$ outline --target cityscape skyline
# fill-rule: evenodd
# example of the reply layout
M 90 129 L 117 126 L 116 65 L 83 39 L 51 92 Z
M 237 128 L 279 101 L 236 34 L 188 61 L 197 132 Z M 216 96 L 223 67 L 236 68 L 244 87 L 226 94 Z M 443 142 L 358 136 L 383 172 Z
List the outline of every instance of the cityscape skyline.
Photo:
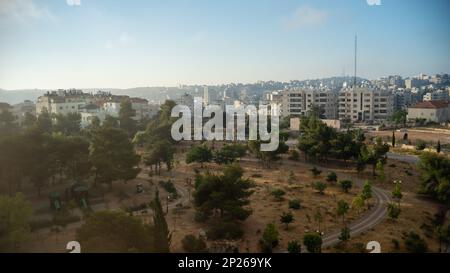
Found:
M 446 31 L 450 21 L 445 12 L 450 6 L 449 1 L 382 1 L 380 5 L 371 5 L 365 0 L 347 1 L 341 4 L 330 1 L 285 1 L 281 4 L 274 1 L 243 2 L 229 1 L 221 3 L 202 1 L 170 1 L 162 3 L 146 1 L 136 1 L 134 5 L 111 1 L 46 1 L 15 0 L 0 3 L 0 36 L 4 42 L 0 46 L 0 88 L 9 90 L 16 89 L 101 88 L 128 88 L 145 86 L 216 85 L 231 83 L 254 83 L 260 81 L 282 81 L 314 79 L 353 74 L 353 50 L 354 36 L 358 34 L 358 77 L 374 79 L 389 75 L 413 76 L 423 72 L 431 74 L 450 72 L 450 52 L 447 47 L 450 42 L 450 33 Z

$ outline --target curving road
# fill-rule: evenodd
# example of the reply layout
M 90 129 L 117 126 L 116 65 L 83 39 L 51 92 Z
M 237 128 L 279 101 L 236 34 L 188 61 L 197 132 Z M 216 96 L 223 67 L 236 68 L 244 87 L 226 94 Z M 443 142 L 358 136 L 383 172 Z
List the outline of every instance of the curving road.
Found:
M 375 205 L 367 212 L 360 218 L 356 220 L 349 225 L 350 233 L 352 237 L 357 235 L 372 228 L 382 221 L 387 215 L 387 211 L 386 204 L 391 200 L 385 190 L 372 186 L 372 190 L 373 196 L 376 201 Z M 340 242 L 339 238 L 341 231 L 335 231 L 324 235 L 323 240 L 323 247 L 327 247 L 331 246 Z M 358 184 L 362 182 L 359 180 Z
M 363 232 L 371 229 L 381 222 L 387 215 L 387 203 L 391 200 L 388 193 L 385 190 L 372 186 L 372 194 L 375 201 L 370 210 L 365 212 L 360 218 L 354 221 L 347 226 L 350 228 L 350 234 L 352 237 L 357 235 Z M 322 237 L 323 241 L 322 247 L 327 247 L 332 246 L 340 242 L 339 238 L 341 231 L 337 230 L 326 234 Z M 364 181 L 359 179 L 355 180 L 354 177 L 347 176 L 343 174 L 339 174 L 340 179 L 349 179 L 353 181 L 360 187 L 363 187 Z M 243 158 L 240 160 L 247 161 L 258 161 L 257 159 L 251 158 Z M 299 164 L 288 161 L 285 161 L 284 164 L 288 164 L 292 165 Z M 325 167 L 319 168 L 323 171 L 333 171 Z

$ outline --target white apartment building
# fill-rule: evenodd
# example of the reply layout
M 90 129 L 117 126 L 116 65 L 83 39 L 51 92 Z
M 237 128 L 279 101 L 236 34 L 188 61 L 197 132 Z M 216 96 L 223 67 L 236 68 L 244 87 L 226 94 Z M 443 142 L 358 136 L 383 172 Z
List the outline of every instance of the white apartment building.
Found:
M 313 105 L 318 106 L 322 108 L 327 119 L 336 119 L 338 114 L 337 101 L 337 93 L 327 89 L 312 89 L 307 88 L 303 89 L 289 89 L 281 91 L 276 91 L 269 94 L 269 100 L 271 104 L 275 103 L 280 106 L 280 115 L 284 117 L 287 116 L 304 116 L 311 110 Z
M 81 128 L 85 128 L 92 124 L 92 122 L 94 118 L 98 118 L 102 124 L 106 117 L 106 115 L 105 110 L 104 112 L 102 108 L 95 104 L 88 104 L 83 106 L 82 106 L 80 110 L 81 120 Z
M 423 101 L 437 101 L 442 100 L 446 101 L 449 100 L 449 94 L 447 91 L 443 90 L 436 90 L 434 91 L 425 93 L 423 97 Z
M 49 113 L 54 114 L 61 114 L 65 115 L 69 113 L 79 113 L 81 107 L 87 104 L 94 102 L 94 96 L 86 93 L 84 93 L 80 90 L 70 89 L 72 90 L 61 90 L 49 92 L 43 96 L 41 96 L 37 99 L 36 108 L 36 113 L 38 114 L 42 112 L 45 108 Z
M 120 106 L 122 101 L 129 99 L 136 113 L 135 118 L 136 120 L 140 120 L 146 117 L 151 117 L 157 114 L 159 107 L 152 106 L 151 107 L 146 99 L 136 98 L 130 98 L 127 96 L 117 96 L 104 92 L 100 92 L 95 95 L 90 94 L 77 90 L 59 90 L 57 91 L 49 92 L 45 95 L 38 98 L 36 105 L 36 113 L 39 114 L 46 108 L 51 114 L 60 114 L 65 115 L 69 113 L 80 113 L 82 117 L 82 126 L 84 127 L 90 124 L 90 123 L 94 117 L 98 117 L 102 122 L 107 115 L 108 115 L 118 118 L 120 111 Z
M 366 87 L 352 87 L 350 88 L 343 88 L 339 93 L 339 119 L 348 119 L 354 122 L 369 122 L 386 120 L 393 112 L 393 94 L 389 92 L 389 91 Z

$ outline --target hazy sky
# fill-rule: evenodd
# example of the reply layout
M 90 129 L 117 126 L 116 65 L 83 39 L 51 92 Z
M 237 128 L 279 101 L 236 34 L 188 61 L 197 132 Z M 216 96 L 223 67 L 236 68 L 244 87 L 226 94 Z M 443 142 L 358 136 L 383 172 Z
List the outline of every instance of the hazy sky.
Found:
M 281 0 L 126 0 L 0 0 L 0 89 L 34 88 L 125 88 L 141 86 L 174 86 L 180 84 L 213 84 L 233 82 L 255 82 L 259 80 L 283 80 L 315 78 L 353 73 L 353 54 L 354 34 L 359 36 L 359 76 L 374 78 L 390 74 L 415 75 L 422 72 L 429 73 L 450 72 L 450 0 L 324 0 L 305 1 Z

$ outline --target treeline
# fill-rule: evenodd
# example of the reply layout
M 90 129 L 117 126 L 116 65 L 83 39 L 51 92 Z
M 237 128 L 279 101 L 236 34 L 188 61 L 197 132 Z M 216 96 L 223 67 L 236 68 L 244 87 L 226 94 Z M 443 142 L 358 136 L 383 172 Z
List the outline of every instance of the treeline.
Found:
M 46 109 L 36 117 L 27 113 L 23 121 L 19 126 L 15 121 L 15 117 L 7 110 L 1 111 L 0 117 L 0 192 L 12 195 L 16 192 L 22 191 L 24 183 L 30 183 L 36 188 L 38 195 L 45 186 L 65 180 L 69 181 L 93 178 L 94 184 L 101 183 L 110 184 L 115 180 L 129 180 L 135 178 L 139 171 L 138 165 L 141 159 L 136 153 L 131 140 L 138 130 L 145 127 L 151 121 L 147 120 L 137 121 L 133 118 L 135 114 L 130 102 L 126 100 L 121 103 L 121 108 L 118 119 L 108 115 L 101 125 L 99 118 L 94 118 L 89 126 L 81 129 L 81 116 L 77 113 L 70 113 L 66 115 L 51 115 Z
M 372 167 L 372 172 L 375 177 L 376 165 L 385 164 L 386 158 L 386 154 L 389 150 L 389 145 L 382 142 L 382 138 L 376 138 L 374 142 L 367 141 L 363 131 L 361 130 L 348 130 L 344 132 L 338 132 L 336 129 L 329 127 L 324 123 L 315 115 L 310 115 L 301 119 L 301 124 L 300 129 L 301 135 L 299 138 L 297 148 L 304 153 L 305 161 L 311 159 L 319 161 L 326 161 L 331 158 L 342 160 L 345 162 L 352 160 L 356 163 L 357 172 L 362 172 L 368 164 Z

